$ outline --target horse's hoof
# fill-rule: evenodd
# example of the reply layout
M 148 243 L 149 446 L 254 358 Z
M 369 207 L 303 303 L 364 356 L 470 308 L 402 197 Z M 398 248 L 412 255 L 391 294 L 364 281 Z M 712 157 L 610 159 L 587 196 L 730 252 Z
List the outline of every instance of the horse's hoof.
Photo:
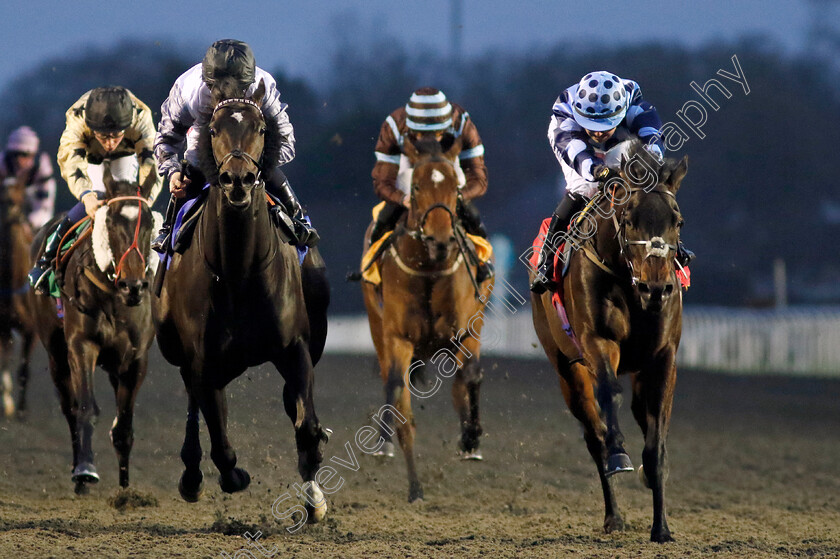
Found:
M 657 543 L 666 543 L 675 541 L 670 532 L 668 528 L 657 530 L 652 530 L 651 535 L 651 541 Z
M 203 474 L 199 469 L 196 475 L 187 470 L 185 470 L 179 481 L 178 487 L 179 493 L 184 500 L 191 503 L 197 502 L 203 494 L 204 487 L 203 478 Z
M 650 489 L 650 485 L 646 476 L 643 465 L 640 465 L 638 469 L 638 476 L 640 481 L 646 488 Z
M 312 480 L 303 484 L 304 503 L 307 513 L 307 523 L 313 524 L 322 521 L 325 517 L 328 509 L 326 499 L 323 493 L 317 483 Z
M 604 525 L 604 530 L 607 534 L 620 531 L 624 531 L 625 527 L 625 524 L 622 517 L 617 514 L 612 516 L 605 518 Z
M 413 503 L 423 501 L 424 495 L 422 487 L 419 482 L 411 482 L 409 487 L 408 502 Z
M 395 455 L 395 446 L 391 441 L 386 441 L 379 450 L 371 454 L 374 456 L 389 458 L 393 458 Z
M 246 470 L 239 468 L 233 468 L 229 473 L 220 475 L 219 482 L 222 491 L 228 493 L 232 493 L 244 490 L 250 485 L 250 476 Z
M 482 452 L 478 449 L 470 451 L 460 451 L 459 454 L 462 461 L 482 461 L 483 457 Z
M 328 443 L 333 433 L 333 430 L 329 428 L 323 428 L 320 433 L 320 438 L 325 444 Z
M 617 453 L 608 457 L 605 475 L 609 477 L 615 474 L 623 472 L 631 472 L 635 470 L 629 456 L 625 453 Z
M 85 462 L 77 465 L 72 474 L 72 481 L 76 483 L 94 484 L 98 482 L 100 479 L 95 467 L 92 463 Z

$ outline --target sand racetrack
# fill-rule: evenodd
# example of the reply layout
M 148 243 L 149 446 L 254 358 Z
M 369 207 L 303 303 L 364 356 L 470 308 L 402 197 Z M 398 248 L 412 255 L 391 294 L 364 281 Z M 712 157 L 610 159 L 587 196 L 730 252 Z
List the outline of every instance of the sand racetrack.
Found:
M 650 544 L 651 495 L 632 473 L 618 478 L 618 500 L 629 529 L 609 536 L 602 532 L 603 504 L 596 474 L 575 421 L 565 408 L 556 379 L 545 360 L 523 361 L 484 358 L 485 380 L 482 396 L 483 462 L 461 463 L 455 453 L 458 429 L 447 386 L 435 396 L 415 403 L 419 471 L 426 500 L 409 506 L 402 454 L 387 462 L 356 452 L 360 468 L 355 472 L 338 467 L 346 484 L 329 497 L 330 511 L 326 521 L 290 535 L 271 515 L 271 504 L 298 479 L 292 427 L 282 410 L 280 375 L 267 368 L 253 369 L 229 387 L 230 433 L 241 465 L 251 473 L 253 483 L 245 492 L 228 496 L 219 490 L 203 422 L 202 441 L 207 488 L 199 504 L 183 503 L 177 492 L 186 401 L 179 375 L 153 348 L 150 372 L 138 398 L 129 506 L 115 509 L 118 465 L 107 435 L 114 413 L 113 396 L 104 373 L 97 373 L 97 399 L 102 410 L 94 441 L 101 481 L 85 498 L 73 495 L 69 436 L 39 349 L 32 376 L 29 417 L 24 421 L 0 420 L 0 558 L 99 557 L 252 557 L 236 551 L 248 544 L 241 534 L 261 530 L 267 551 L 278 550 L 276 557 L 839 557 L 840 548 L 840 381 L 714 375 L 680 371 L 669 443 L 671 469 L 666 496 L 675 544 Z M 382 391 L 370 357 L 329 356 L 316 369 L 316 408 L 322 423 L 336 431 L 325 449 L 325 465 L 332 456 L 347 457 L 344 446 L 382 403 Z M 635 465 L 641 462 L 642 440 L 625 402 L 622 424 Z

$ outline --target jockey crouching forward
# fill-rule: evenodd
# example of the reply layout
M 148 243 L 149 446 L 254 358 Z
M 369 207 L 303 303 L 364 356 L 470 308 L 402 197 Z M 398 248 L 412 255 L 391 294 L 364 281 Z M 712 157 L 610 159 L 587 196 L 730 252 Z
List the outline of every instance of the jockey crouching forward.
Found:
M 537 294 L 556 289 L 554 278 L 554 256 L 557 248 L 549 241 L 567 230 L 572 219 L 599 190 L 600 183 L 619 167 L 623 144 L 637 138 L 644 144 L 645 148 L 661 160 L 664 151 L 658 134 L 662 124 L 654 106 L 643 99 L 639 85 L 631 80 L 624 80 L 609 72 L 601 71 L 587 74 L 581 81 L 562 92 L 554 103 L 548 131 L 549 142 L 562 168 L 566 183 L 566 192 L 553 212 L 537 262 L 537 275 L 529 288 Z M 676 257 L 681 266 L 686 266 L 695 255 L 686 249 L 680 240 Z
M 37 293 L 46 293 L 44 278 L 57 254 L 61 240 L 74 224 L 88 216 L 92 218 L 104 201 L 103 162 L 108 161 L 114 179 L 143 183 L 151 172 L 158 178 L 150 193 L 149 204 L 153 203 L 162 187 L 162 178 L 158 176 L 152 149 L 155 131 L 150 109 L 128 90 L 122 87 L 102 87 L 86 92 L 66 113 L 66 126 L 61 138 L 57 157 L 60 171 L 71 192 L 79 201 L 58 224 L 54 233 L 49 237 L 42 256 L 28 276 Z
M 46 152 L 39 152 L 39 139 L 36 133 L 26 125 L 14 130 L 9 136 L 5 150 L 0 153 L 0 181 L 5 185 L 7 181 L 16 181 L 22 173 L 25 186 L 27 219 L 33 230 L 39 229 L 53 217 L 55 194 L 55 181 L 53 177 L 53 168 Z
M 219 40 L 209 47 L 202 63 L 196 64 L 177 79 L 161 108 L 161 119 L 155 143 L 155 150 L 161 175 L 169 177 L 170 190 L 173 195 L 166 213 L 166 220 L 160 233 L 151 247 L 161 253 L 166 251 L 176 211 L 177 200 L 186 196 L 190 179 L 181 175 L 180 152 L 185 146 L 184 157 L 191 166 L 197 168 L 199 163 L 197 149 L 199 128 L 209 122 L 213 113 L 210 89 L 217 80 L 232 79 L 239 83 L 244 97 L 252 95 L 262 80 L 265 84 L 266 93 L 262 100 L 261 109 L 267 125 L 267 143 L 275 139 L 279 145 L 275 161 L 264 160 L 262 173 L 266 180 L 266 191 L 280 203 L 270 208 L 273 220 L 291 239 L 290 244 L 313 247 L 319 242 L 319 235 L 306 219 L 305 214 L 287 179 L 279 167 L 293 159 L 295 154 L 295 141 L 293 128 L 286 112 L 287 105 L 281 102 L 274 78 L 256 65 L 253 53 L 246 43 L 234 40 Z
M 457 215 L 467 233 L 486 238 L 487 233 L 477 209 L 470 201 L 483 195 L 487 188 L 487 174 L 484 158 L 484 147 L 475 125 L 466 111 L 458 105 L 448 101 L 444 93 L 434 88 L 425 87 L 414 92 L 406 105 L 393 111 L 382 124 L 375 148 L 376 163 L 372 172 L 374 192 L 386 203 L 378 215 L 371 233 L 371 244 L 393 229 L 400 218 L 410 206 L 410 196 L 412 167 L 404 153 L 404 142 L 434 137 L 441 144 L 450 144 L 456 141 L 462 142 L 462 148 L 455 166 L 459 179 L 459 193 L 456 210 Z M 480 262 L 476 279 L 480 283 L 494 274 L 491 263 Z

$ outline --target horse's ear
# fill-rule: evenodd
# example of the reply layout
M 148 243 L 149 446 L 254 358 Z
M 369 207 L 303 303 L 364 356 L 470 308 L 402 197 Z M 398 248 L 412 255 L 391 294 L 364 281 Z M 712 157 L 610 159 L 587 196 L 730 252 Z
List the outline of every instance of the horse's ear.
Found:
M 404 154 L 412 164 L 417 160 L 419 156 L 419 152 L 411 136 L 405 135 L 403 143 L 403 152 Z
M 688 157 L 686 154 L 680 161 L 670 175 L 666 183 L 668 189 L 671 193 L 676 194 L 680 187 L 680 185 L 687 172 Z
M 149 167 L 149 170 L 145 178 L 140 186 L 140 190 L 141 196 L 145 198 L 149 198 L 151 192 L 158 180 L 159 176 L 156 169 L 154 165 Z
M 114 187 L 115 189 L 116 182 L 111 172 L 110 163 L 107 159 L 102 163 L 103 169 L 103 182 L 105 189 L 106 195 L 109 199 L 115 196 Z
M 252 100 L 259 105 L 261 105 L 266 92 L 266 88 L 264 79 L 261 79 L 259 84 L 257 88 L 252 96 Z
M 455 161 L 462 150 L 463 144 L 462 137 L 457 137 L 452 143 L 452 144 L 447 151 L 443 153 L 443 156 L 451 161 Z

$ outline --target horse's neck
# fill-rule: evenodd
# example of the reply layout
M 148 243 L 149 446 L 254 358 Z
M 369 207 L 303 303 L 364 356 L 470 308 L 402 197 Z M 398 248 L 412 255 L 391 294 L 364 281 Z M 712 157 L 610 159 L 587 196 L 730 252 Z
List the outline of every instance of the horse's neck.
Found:
M 261 191 L 255 192 L 252 204 L 248 209 L 241 211 L 225 206 L 223 199 L 224 195 L 219 188 L 211 188 L 207 207 L 202 218 L 202 247 L 206 261 L 214 271 L 229 280 L 246 278 L 259 270 L 277 249 L 278 242 L 273 232 L 267 207 Z

